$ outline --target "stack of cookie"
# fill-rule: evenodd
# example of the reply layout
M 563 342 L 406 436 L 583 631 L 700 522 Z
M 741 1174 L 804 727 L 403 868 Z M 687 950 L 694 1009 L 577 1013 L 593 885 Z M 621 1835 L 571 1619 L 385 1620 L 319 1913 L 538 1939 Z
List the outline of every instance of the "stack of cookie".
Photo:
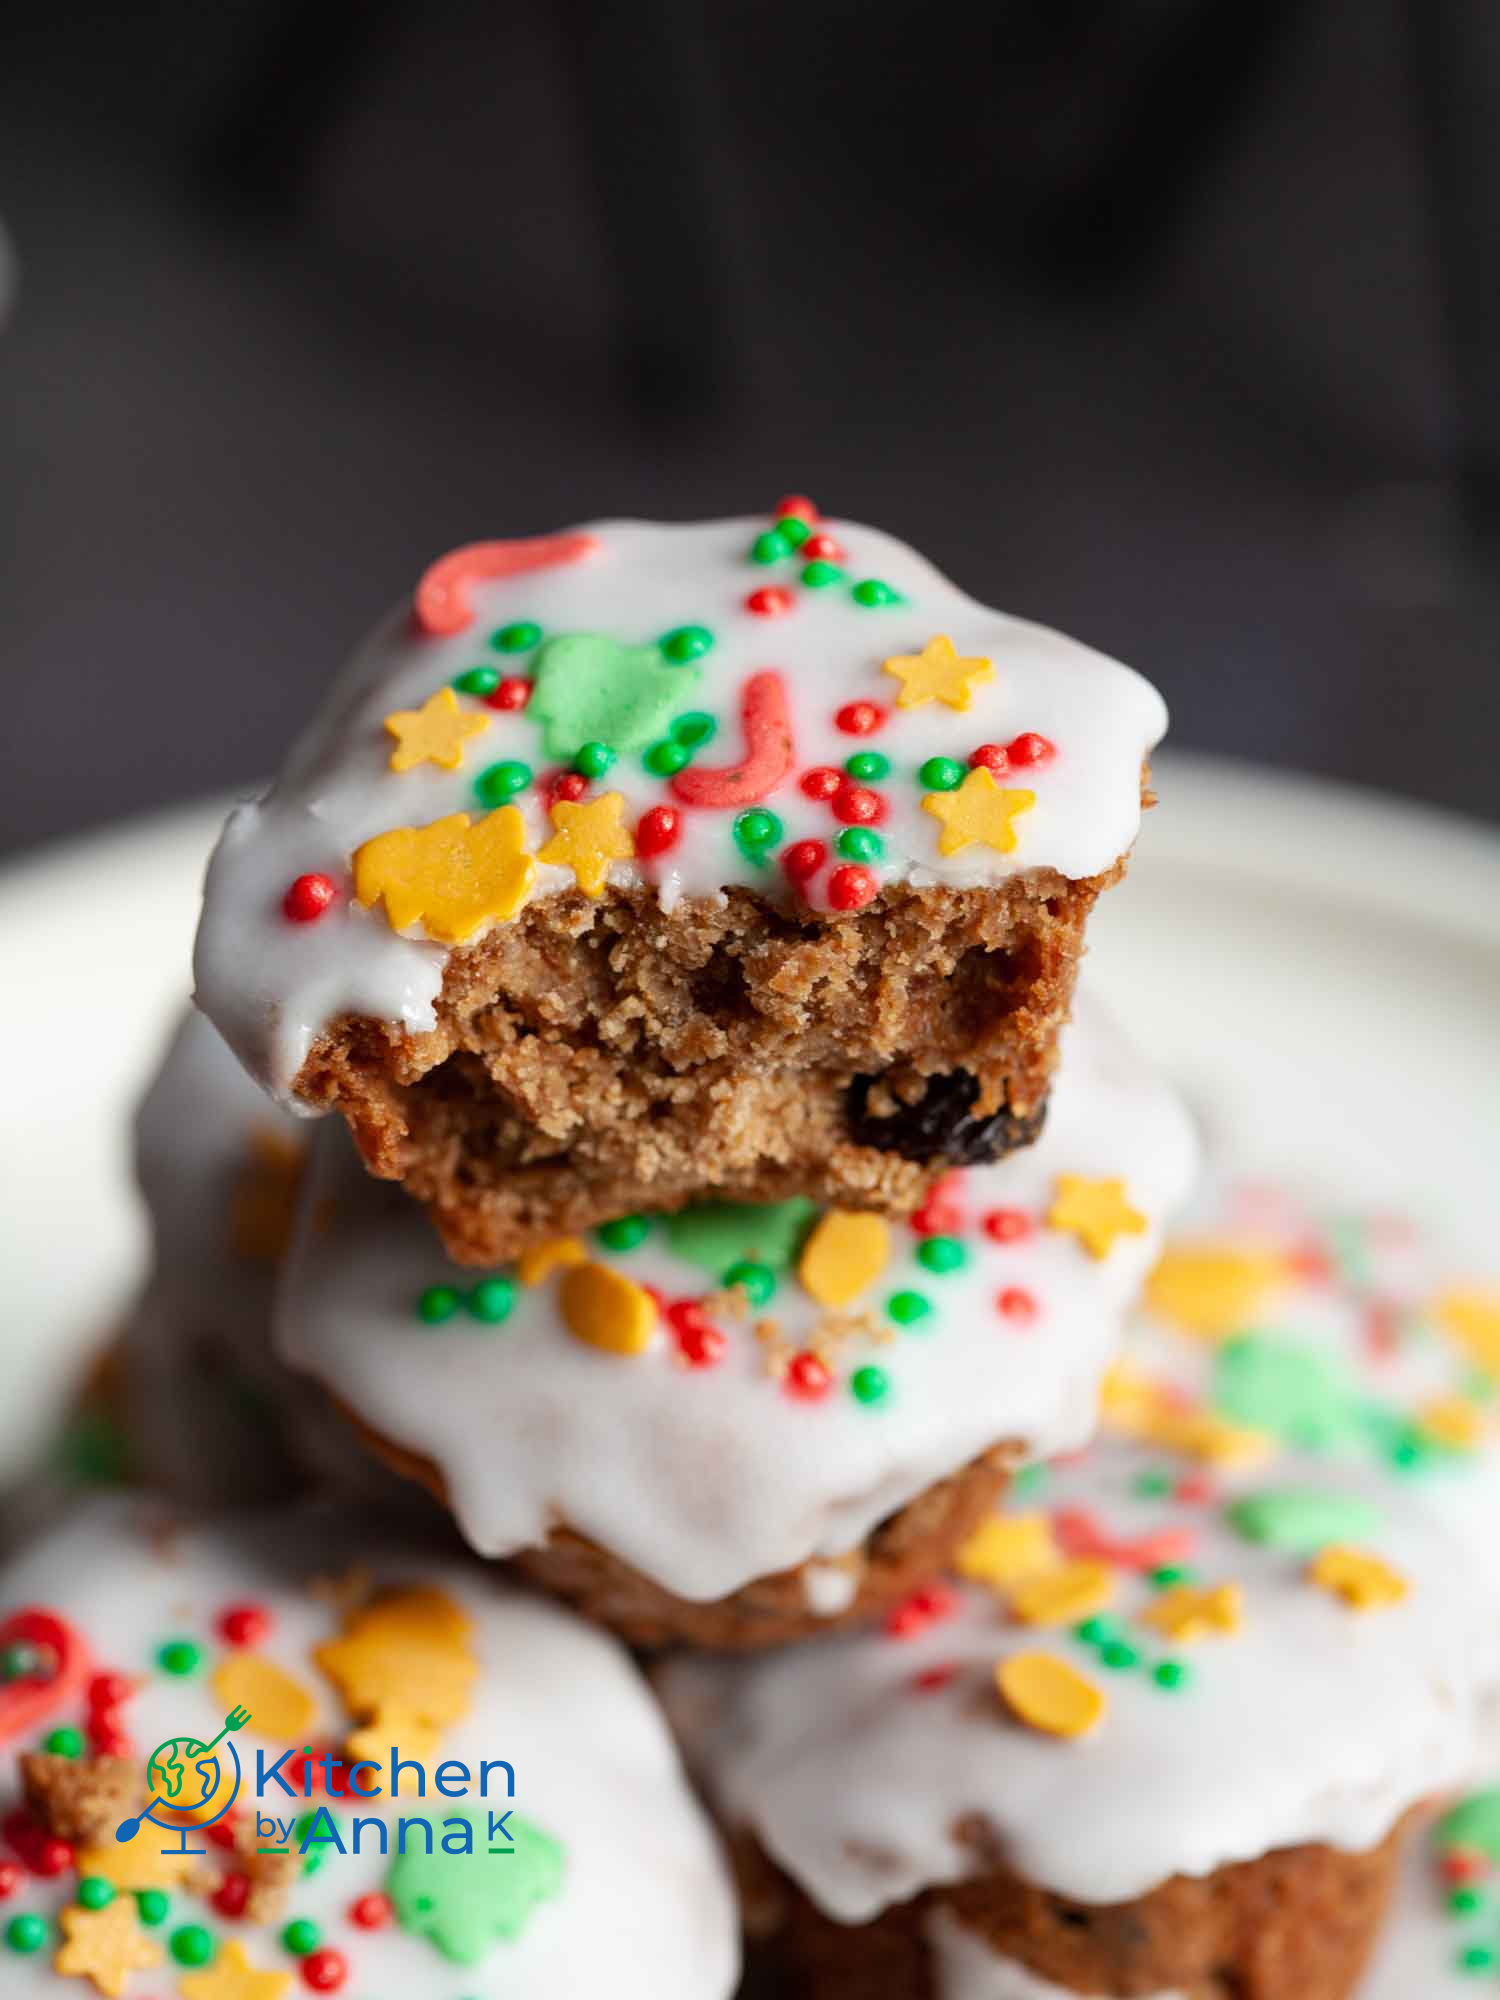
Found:
M 902 544 L 788 496 L 769 517 L 674 528 L 617 522 L 530 542 L 473 544 L 435 563 L 364 647 L 266 796 L 232 815 L 210 870 L 197 957 L 198 997 L 141 1115 L 138 1158 L 158 1246 L 123 1368 L 132 1445 L 151 1484 L 192 1504 L 336 1485 L 337 1507 L 160 1536 L 149 1509 L 125 1507 L 33 1555 L 20 1577 L 17 1853 L 55 1862 L 52 1906 L 26 1909 L 14 1951 L 111 1994 L 173 1955 L 187 2000 L 280 2000 L 288 1985 L 426 2000 L 586 1994 L 726 2000 L 738 1971 L 727 1883 L 623 1643 L 652 1652 L 657 1685 L 732 1848 L 746 1921 L 769 1962 L 818 2000 L 1348 2000 L 1370 1947 L 1405 1835 L 1426 1801 L 1470 1774 L 1481 1700 L 1500 1680 L 1500 1607 L 1473 1577 L 1500 1486 L 1488 1451 L 1500 1322 L 1429 1309 L 1431 1291 L 1267 1200 L 1160 1254 L 1197 1162 L 1183 1108 L 1074 986 L 1091 905 L 1124 872 L 1165 711 L 1130 669 L 967 599 Z M 273 1736 L 365 1755 L 422 1745 L 523 1762 L 524 1836 L 495 1865 L 356 1868 L 313 1889 L 234 1833 L 207 1879 L 153 1880 L 132 1839 L 115 1856 L 102 1831 L 130 1789 L 131 1703 L 164 1735 L 172 1683 L 206 1677 L 185 1727 L 239 1701 Z M 154 1940 L 148 1893 L 206 1897 L 209 1911 Z M 1149 1273 L 1150 1316 L 1126 1334 Z

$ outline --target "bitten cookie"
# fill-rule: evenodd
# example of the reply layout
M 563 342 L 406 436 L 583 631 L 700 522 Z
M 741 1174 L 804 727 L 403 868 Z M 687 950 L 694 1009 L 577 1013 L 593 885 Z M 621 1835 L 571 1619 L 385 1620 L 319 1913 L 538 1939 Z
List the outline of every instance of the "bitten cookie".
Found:
M 1375 1936 L 1409 1815 L 1473 1768 L 1483 1709 L 1500 1679 L 1500 1589 L 1478 1578 L 1464 1543 L 1379 1451 L 1337 1454 L 1283 1448 L 1274 1432 L 1187 1396 L 1149 1395 L 1140 1377 L 1093 1448 L 1040 1474 L 960 1550 L 954 1588 L 903 1609 L 880 1630 L 755 1663 L 671 1662 L 661 1680 L 694 1761 L 744 1850 L 752 1909 L 815 1996 L 882 1994 L 893 2000 L 1051 2000 L 1060 1995 L 1337 2000 L 1351 1994 Z
M 95 1507 L 0 1575 L 0 1801 L 6 1845 L 0 1865 L 0 1984 L 7 1996 L 181 1995 L 181 2000 L 289 2000 L 306 1992 L 422 2000 L 570 2000 L 607 1991 L 623 2000 L 728 2000 L 739 1973 L 734 1897 L 713 1834 L 687 1786 L 663 1721 L 625 1651 L 595 1627 L 425 1545 L 390 1538 L 378 1514 L 305 1509 L 197 1527 L 141 1504 Z M 227 1816 L 182 1835 L 171 1814 L 197 1812 L 234 1801 Z M 392 1754 L 405 1764 L 393 1796 Z
M 211 866 L 197 953 L 198 998 L 254 1073 L 284 1100 L 345 1115 L 369 1168 L 428 1203 L 455 1259 L 483 1265 L 634 1207 L 678 1208 L 710 1188 L 747 1201 L 803 1195 L 898 1215 L 911 1211 L 944 1167 L 993 1160 L 1036 1134 L 1093 899 L 1119 875 L 1139 825 L 1146 759 L 1167 721 L 1161 699 L 1136 673 L 1058 635 L 979 606 L 891 536 L 790 505 L 780 518 L 673 527 L 614 521 L 534 541 L 475 544 L 440 560 L 367 642 L 266 797 L 233 813 Z
M 277 1311 L 282 1358 L 323 1385 L 384 1457 L 444 1495 L 473 1546 L 488 1556 L 519 1556 L 534 1575 L 640 1644 L 686 1639 L 718 1649 L 769 1645 L 867 1617 L 931 1576 L 997 1495 L 1010 1465 L 1082 1442 L 1093 1424 L 1098 1386 L 1169 1211 L 1188 1189 L 1195 1149 L 1183 1109 L 1095 1013 L 1075 1025 L 1043 1138 L 1001 1163 L 953 1174 L 908 1225 L 797 1202 L 761 1208 L 716 1204 L 664 1218 L 633 1214 L 527 1253 L 514 1269 L 477 1278 L 448 1264 L 418 1212 L 363 1174 L 338 1129 L 317 1147 L 304 1219 Z

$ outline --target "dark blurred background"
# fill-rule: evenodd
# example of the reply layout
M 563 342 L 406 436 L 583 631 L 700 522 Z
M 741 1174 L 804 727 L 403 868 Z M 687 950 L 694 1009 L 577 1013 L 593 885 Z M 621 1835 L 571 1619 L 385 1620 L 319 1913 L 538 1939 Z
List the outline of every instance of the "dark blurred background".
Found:
M 1500 9 L 1493 0 L 996 0 L 982 11 L 909 0 L 769 7 L 764 0 L 445 0 L 74 5 L 8 7 L 0 31 L 0 207 L 20 272 L 0 345 L 13 521 L 0 553 L 5 762 L 0 842 L 13 847 L 265 773 L 317 690 L 364 627 L 446 546 L 620 511 L 667 517 L 763 510 L 789 488 L 911 538 L 977 596 L 1062 627 L 1145 668 L 1172 702 L 1175 741 L 1374 783 L 1492 817 L 1500 815 L 1494 596 L 1500 408 Z

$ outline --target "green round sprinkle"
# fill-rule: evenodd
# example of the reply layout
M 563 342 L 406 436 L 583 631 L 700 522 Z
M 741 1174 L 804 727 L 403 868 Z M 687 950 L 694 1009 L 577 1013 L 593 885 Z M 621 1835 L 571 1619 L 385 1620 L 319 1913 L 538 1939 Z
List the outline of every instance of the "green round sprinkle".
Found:
M 628 1252 L 638 1247 L 649 1236 L 651 1224 L 648 1218 L 638 1214 L 629 1214 L 604 1223 L 595 1232 L 598 1240 L 607 1249 L 617 1252 Z
M 851 594 L 857 604 L 865 608 L 877 608 L 900 602 L 899 594 L 882 579 L 862 579 L 853 586 Z
M 733 828 L 734 838 L 742 851 L 752 858 L 761 858 L 766 850 L 780 840 L 783 832 L 782 823 L 776 815 L 762 808 L 753 808 L 737 816 Z
M 216 1945 L 211 1933 L 202 1925 L 186 1925 L 174 1931 L 170 1936 L 169 1945 L 172 1955 L 180 1964 L 188 1966 L 204 1966 L 215 1957 Z
M 1152 1670 L 1152 1679 L 1157 1686 L 1167 1691 L 1177 1691 L 1186 1686 L 1191 1676 L 1191 1670 L 1186 1663 L 1171 1658 L 1158 1663 Z
M 515 760 L 504 760 L 488 767 L 480 773 L 475 782 L 475 791 L 482 803 L 490 807 L 498 807 L 507 803 L 518 793 L 531 783 L 533 773 L 526 763 Z
M 713 737 L 717 729 L 717 723 L 714 717 L 704 712 L 688 712 L 676 718 L 670 726 L 670 734 L 673 740 L 691 749 L 699 748 Z
M 801 571 L 801 580 L 807 587 L 816 589 L 826 587 L 841 580 L 843 573 L 837 566 L 824 560 L 819 559 L 807 563 Z
M 886 1314 L 899 1325 L 910 1325 L 929 1315 L 932 1309 L 931 1302 L 920 1292 L 905 1290 L 893 1294 L 886 1302 Z
M 85 1745 L 82 1732 L 75 1727 L 61 1727 L 49 1733 L 44 1742 L 44 1749 L 51 1754 L 73 1759 L 82 1755 Z
M 941 756 L 935 756 L 923 761 L 918 774 L 922 783 L 930 790 L 947 791 L 957 788 L 962 782 L 965 775 L 965 766 L 953 759 Z
M 1480 1944 L 1475 1944 L 1467 1947 L 1461 1955 L 1458 1962 L 1461 1970 L 1468 1972 L 1480 1972 L 1489 1970 L 1496 1962 L 1496 1954 L 1493 1948 Z
M 1139 1664 L 1140 1658 L 1139 1652 L 1125 1640 L 1108 1638 L 1100 1648 L 1100 1659 L 1105 1667 L 1121 1671 L 1130 1669 Z
M 44 1918 L 34 1912 L 14 1917 L 6 1928 L 6 1942 L 10 1949 L 18 1953 L 29 1955 L 39 1951 L 48 1943 L 49 1927 Z
M 811 530 L 807 523 L 795 516 L 786 516 L 775 522 L 775 530 L 792 549 L 800 548 L 810 535 Z
M 457 691 L 482 698 L 493 692 L 499 683 L 500 675 L 497 669 L 487 666 L 479 666 L 466 671 L 455 678 L 452 684 Z
M 202 1656 L 200 1646 L 189 1640 L 176 1640 L 164 1644 L 157 1653 L 157 1664 L 163 1672 L 178 1676 L 188 1676 L 195 1672 L 201 1663 Z
M 862 782 L 878 781 L 888 776 L 891 768 L 889 759 L 882 753 L 872 750 L 865 750 L 854 753 L 846 761 L 844 767 L 848 775 Z
M 836 842 L 837 851 L 843 858 L 863 862 L 881 859 L 884 851 L 883 838 L 871 828 L 855 826 L 841 830 Z
M 138 1915 L 142 1924 L 152 1928 L 159 1925 L 168 1914 L 170 1903 L 166 1893 L 158 1889 L 148 1889 L 138 1892 L 136 1898 Z
M 933 1235 L 923 1239 L 918 1248 L 917 1258 L 926 1270 L 939 1275 L 952 1274 L 967 1262 L 967 1253 L 962 1243 L 956 1238 L 943 1235 Z
M 504 1276 L 493 1276 L 479 1281 L 470 1290 L 466 1302 L 469 1312 L 480 1321 L 487 1324 L 498 1324 L 508 1317 L 514 1306 L 517 1289 L 513 1280 Z
M 430 1286 L 421 1293 L 416 1305 L 417 1316 L 426 1324 L 439 1324 L 452 1318 L 459 1310 L 464 1301 L 456 1288 L 446 1285 Z
M 77 1890 L 77 1900 L 84 1907 L 91 1910 L 102 1909 L 112 1902 L 116 1893 L 114 1884 L 100 1876 L 89 1876 L 80 1880 Z
M 281 1933 L 281 1943 L 288 1953 L 296 1957 L 306 1957 L 318 1948 L 322 1934 L 319 1926 L 310 1919 L 300 1918 L 288 1922 Z
M 1159 1498 L 1171 1493 L 1175 1482 L 1171 1474 L 1158 1470 L 1139 1473 L 1132 1482 L 1132 1491 L 1138 1496 L 1144 1498 Z
M 1467 1915 L 1475 1913 L 1483 1906 L 1484 1899 L 1481 1892 L 1471 1887 L 1460 1887 L 1453 1890 L 1448 1897 L 1448 1907 L 1451 1912 L 1458 1915 Z
M 793 545 L 788 538 L 775 529 L 758 535 L 750 550 L 751 560 L 759 564 L 769 564 L 782 559 L 790 553 Z
M 648 771 L 657 776 L 669 777 L 682 770 L 690 760 L 690 751 L 684 744 L 670 740 L 663 740 L 654 744 L 646 751 L 643 761 Z
M 576 753 L 573 762 L 573 767 L 576 772 L 590 779 L 601 778 L 615 762 L 616 752 L 604 742 L 590 741 L 583 744 Z
M 714 645 L 714 636 L 705 626 L 691 625 L 676 628 L 664 636 L 660 643 L 660 650 L 671 663 L 680 665 L 689 663 L 705 655 Z
M 1075 1635 L 1082 1643 L 1092 1646 L 1102 1646 L 1117 1640 L 1119 1629 L 1115 1620 L 1099 1614 L 1095 1614 L 1081 1622 L 1075 1629 Z
M 1150 1572 L 1149 1581 L 1155 1588 L 1164 1590 L 1195 1581 L 1195 1573 L 1186 1566 L 1173 1564 L 1162 1566 Z
M 762 1307 L 768 1303 L 776 1288 L 775 1275 L 767 1265 L 751 1260 L 740 1260 L 730 1266 L 725 1272 L 721 1281 L 726 1290 L 737 1287 L 744 1291 L 754 1306 Z
M 857 1400 L 866 1405 L 878 1404 L 887 1398 L 890 1388 L 889 1378 L 884 1370 L 877 1366 L 870 1364 L 859 1367 L 850 1378 L 851 1391 Z
M 490 644 L 495 650 L 506 653 L 513 653 L 528 650 L 538 644 L 542 636 L 542 628 L 532 621 L 520 621 L 504 626 L 491 635 Z
M 309 1812 L 299 1817 L 294 1825 L 292 1846 L 299 1849 L 316 1822 L 317 1814 Z M 328 1849 L 320 1844 L 313 1847 L 304 1858 L 302 1873 L 307 1876 L 315 1874 L 323 1866 Z M 336 1825 L 330 1813 L 327 1820 Z

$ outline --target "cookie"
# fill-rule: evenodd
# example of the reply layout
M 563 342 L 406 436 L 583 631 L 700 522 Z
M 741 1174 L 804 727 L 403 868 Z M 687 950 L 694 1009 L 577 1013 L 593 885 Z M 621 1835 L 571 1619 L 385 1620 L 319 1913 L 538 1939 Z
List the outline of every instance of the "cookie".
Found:
M 686 1637 L 713 1647 L 763 1646 L 868 1617 L 939 1569 L 1015 1463 L 1081 1443 L 1094 1421 L 1097 1388 L 1170 1210 L 1188 1189 L 1196 1149 L 1183 1109 L 1096 1011 L 1069 1030 L 1068 1055 L 1042 1139 L 998 1164 L 955 1172 L 909 1223 L 803 1203 L 699 1206 L 662 1219 L 638 1212 L 526 1253 L 515 1267 L 479 1276 L 448 1264 L 418 1210 L 363 1174 L 338 1127 L 322 1135 L 311 1171 L 306 1212 L 277 1309 L 282 1359 L 313 1377 L 388 1459 L 443 1494 L 472 1545 L 487 1556 L 521 1556 L 534 1575 L 642 1644 Z
M 629 1208 L 676 1209 L 705 1191 L 754 1202 L 799 1196 L 905 1215 L 948 1165 L 991 1160 L 1036 1134 L 1093 901 L 1120 873 L 1139 826 L 1147 757 L 1166 725 L 1162 701 L 1139 675 L 1057 634 L 983 608 L 891 536 L 800 507 L 774 521 L 735 520 L 676 527 L 612 521 L 536 542 L 476 544 L 438 562 L 370 638 L 266 796 L 232 814 L 211 867 L 197 953 L 198 998 L 249 1066 L 284 1101 L 343 1113 L 370 1168 L 428 1203 L 455 1259 L 492 1265 L 559 1231 L 592 1227 Z
M 0 1923 L 0 1982 L 8 1996 L 179 1994 L 186 2000 L 290 2000 L 299 1993 L 400 1994 L 404 2000 L 563 2000 L 607 1989 L 627 2000 L 728 2000 L 738 1979 L 738 1929 L 726 1869 L 649 1693 L 623 1649 L 594 1627 L 455 1558 L 452 1550 L 394 1536 L 377 1512 L 306 1508 L 201 1525 L 141 1502 L 91 1508 L 0 1575 L 0 1637 L 9 1672 L 0 1689 L 0 1801 L 6 1838 Z M 223 1817 L 183 1830 L 173 1810 L 200 1820 L 227 1804 Z

